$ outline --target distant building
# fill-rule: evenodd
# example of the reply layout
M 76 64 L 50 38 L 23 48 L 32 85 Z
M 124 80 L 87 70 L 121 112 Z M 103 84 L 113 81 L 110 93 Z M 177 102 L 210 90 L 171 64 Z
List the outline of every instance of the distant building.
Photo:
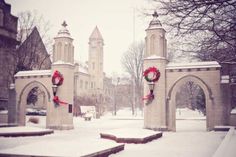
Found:
M 0 0 L 0 75 L 0 109 L 7 109 L 8 97 L 8 91 L 10 83 L 12 83 L 12 73 L 13 69 L 12 64 L 15 62 L 13 56 L 15 55 L 16 47 L 18 43 L 16 39 L 17 33 L 17 22 L 18 18 L 12 15 L 11 14 L 11 7 L 8 3 L 7 5 L 4 0 Z
M 103 58 L 104 54 L 103 53 L 103 49 L 104 43 L 103 38 L 97 26 L 96 26 L 89 38 L 89 54 L 88 61 L 85 63 L 78 61 L 75 62 L 75 96 L 81 96 L 90 97 L 96 101 L 96 105 L 98 103 L 103 104 L 103 106 L 99 106 L 103 108 L 105 103 L 107 107 L 109 102 L 112 103 L 113 95 L 113 87 L 112 83 L 111 78 L 106 77 L 103 66 L 104 63 Z M 80 111 L 78 110 L 74 109 L 76 110 L 74 111 Z M 81 105 L 85 105 L 83 104 L 78 104 Z
M 221 77 L 222 93 L 222 97 L 223 103 L 228 104 L 230 104 L 231 108 L 231 109 L 236 108 L 236 58 L 232 58 L 234 59 L 231 59 L 221 63 L 222 68 L 221 69 Z
M 16 71 L 33 70 L 44 70 L 51 69 L 51 63 L 50 56 L 47 51 L 40 35 L 38 31 L 37 27 L 34 27 L 29 34 L 20 42 L 22 42 L 20 46 L 17 49 L 17 53 L 20 54 L 20 55 Z
M 4 0 L 0 0 L 0 74 L 1 72 L 0 81 L 0 109 L 7 109 L 8 98 L 9 96 L 8 91 L 10 83 L 14 83 L 14 74 L 19 71 L 30 70 L 40 70 L 51 69 L 51 63 L 50 56 L 47 51 L 40 35 L 36 27 L 24 34 L 23 32 L 24 39 L 23 37 L 21 41 L 17 41 L 17 22 L 18 18 L 12 15 L 11 14 L 11 7 L 8 3 L 7 5 Z M 20 32 L 22 33 L 22 29 Z

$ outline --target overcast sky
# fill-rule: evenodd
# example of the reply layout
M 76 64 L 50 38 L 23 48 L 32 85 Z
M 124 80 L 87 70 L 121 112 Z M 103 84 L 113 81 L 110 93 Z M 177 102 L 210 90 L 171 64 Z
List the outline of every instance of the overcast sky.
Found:
M 38 14 L 43 15 L 44 19 L 49 21 L 52 25 L 50 32 L 50 36 L 53 38 L 61 27 L 61 23 L 66 20 L 71 35 L 74 39 L 75 55 L 75 59 L 85 62 L 87 60 L 88 52 L 88 39 L 95 27 L 97 25 L 104 39 L 104 71 L 110 75 L 115 72 L 119 73 L 123 73 L 124 71 L 121 64 L 120 59 L 122 55 L 133 41 L 133 34 L 134 12 L 135 14 L 135 37 L 136 41 L 144 40 L 145 35 L 145 31 L 151 18 L 149 17 L 144 18 L 138 10 L 146 8 L 151 4 L 148 4 L 147 0 L 4 0 L 9 4 L 11 4 L 13 15 L 17 15 L 17 13 L 28 10 L 32 11 L 36 10 Z

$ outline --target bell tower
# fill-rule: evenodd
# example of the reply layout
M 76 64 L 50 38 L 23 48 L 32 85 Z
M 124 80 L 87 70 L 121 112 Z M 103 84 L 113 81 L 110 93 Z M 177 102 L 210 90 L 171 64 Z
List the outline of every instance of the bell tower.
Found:
M 147 105 L 145 103 L 144 112 L 144 127 L 147 128 L 157 130 L 161 130 L 166 129 L 166 108 L 165 104 L 166 96 L 166 72 L 165 70 L 167 62 L 166 56 L 167 57 L 166 47 L 167 43 L 165 36 L 165 32 L 166 32 L 162 26 L 161 22 L 159 21 L 157 12 L 155 12 L 154 11 L 153 18 L 149 24 L 148 28 L 146 30 L 146 50 L 144 56 L 145 56 L 144 60 L 143 69 L 145 70 L 150 67 L 156 67 L 160 72 L 160 77 L 158 81 L 154 83 L 154 88 L 153 90 L 154 98 L 151 103 Z M 145 79 L 144 84 L 144 94 L 148 94 L 150 90 L 148 84 L 148 83 Z
M 102 90 L 103 88 L 103 52 L 103 48 L 104 44 L 102 36 L 97 26 L 96 26 L 89 38 L 89 59 L 88 63 L 89 69 L 89 73 L 91 76 L 91 88 L 98 90 Z

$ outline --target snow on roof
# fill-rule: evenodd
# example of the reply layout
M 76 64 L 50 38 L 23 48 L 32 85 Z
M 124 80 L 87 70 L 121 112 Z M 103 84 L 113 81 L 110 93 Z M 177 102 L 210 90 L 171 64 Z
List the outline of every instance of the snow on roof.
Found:
M 74 64 L 67 62 L 61 61 L 63 60 L 59 60 L 55 62 L 53 62 L 53 65 L 66 64 L 74 66 Z
M 81 112 L 81 113 L 92 112 L 96 112 L 96 110 L 95 106 L 80 106 Z
M 79 67 L 79 72 L 87 74 L 89 74 L 87 69 L 83 67 Z
M 232 109 L 230 113 L 232 114 L 236 114 L 236 108 Z
M 209 62 L 198 62 L 182 63 L 171 63 L 167 64 L 166 70 L 167 69 L 180 69 L 195 68 L 202 68 L 221 67 L 219 63 L 215 61 L 211 61 Z
M 51 75 L 51 70 L 33 70 L 31 71 L 20 71 L 14 75 L 15 77 L 28 76 L 38 76 L 47 75 Z
M 79 67 L 77 72 L 85 73 L 86 74 L 90 74 L 88 72 L 88 68 L 87 64 L 80 61 L 75 61 L 75 65 L 76 63 L 78 67 Z
M 144 58 L 144 60 L 148 60 L 159 59 L 167 59 L 165 58 L 160 56 L 154 55 L 152 55 L 146 58 Z

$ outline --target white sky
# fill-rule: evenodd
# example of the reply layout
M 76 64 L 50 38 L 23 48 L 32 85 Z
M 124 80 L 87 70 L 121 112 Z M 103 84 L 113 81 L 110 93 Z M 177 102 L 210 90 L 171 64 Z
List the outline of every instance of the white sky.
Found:
M 65 19 L 67 23 L 69 31 L 74 39 L 75 55 L 75 59 L 83 62 L 87 60 L 88 50 L 88 39 L 96 25 L 97 25 L 104 39 L 104 71 L 110 76 L 113 72 L 120 74 L 124 72 L 120 59 L 122 55 L 133 41 L 133 22 L 134 8 L 137 8 L 135 12 L 135 40 L 137 41 L 144 40 L 145 35 L 145 31 L 151 18 L 151 17 L 144 18 L 138 10 L 150 6 L 146 0 L 49 0 L 5 0 L 12 8 L 12 14 L 17 16 L 17 13 L 28 10 L 32 11 L 36 10 L 39 15 L 43 15 L 44 19 L 49 21 L 52 25 L 50 32 L 50 36 L 53 38 L 57 33 L 61 27 L 61 24 Z M 150 11 L 151 14 L 154 11 Z

